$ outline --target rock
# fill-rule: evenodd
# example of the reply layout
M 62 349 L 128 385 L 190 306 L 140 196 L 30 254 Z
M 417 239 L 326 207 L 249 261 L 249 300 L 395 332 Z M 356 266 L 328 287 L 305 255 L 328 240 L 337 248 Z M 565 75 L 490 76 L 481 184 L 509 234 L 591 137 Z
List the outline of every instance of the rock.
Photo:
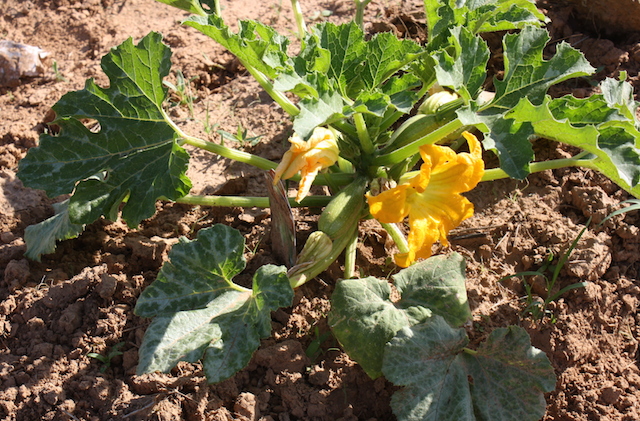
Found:
M 5 284 L 9 286 L 10 290 L 14 290 L 26 284 L 30 274 L 29 265 L 27 259 L 22 259 L 20 260 L 11 260 L 7 265 L 4 274 L 4 280 Z
M 17 87 L 20 83 L 20 79 L 24 77 L 33 77 L 43 75 L 45 70 L 41 60 L 49 54 L 38 47 L 22 44 L 7 40 L 2 40 L 0 43 L 0 87 Z

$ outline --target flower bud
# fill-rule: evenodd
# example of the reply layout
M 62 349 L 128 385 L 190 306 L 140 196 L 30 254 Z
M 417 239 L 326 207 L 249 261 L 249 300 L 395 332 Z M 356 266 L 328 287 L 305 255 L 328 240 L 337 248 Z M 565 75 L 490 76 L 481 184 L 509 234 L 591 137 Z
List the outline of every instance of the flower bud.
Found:
M 307 281 L 307 274 L 305 274 L 305 270 L 314 264 L 328 257 L 331 252 L 333 245 L 332 241 L 327 234 L 321 231 L 315 231 L 310 235 L 305 244 L 296 261 L 296 265 L 291 268 L 287 274 L 292 285 L 300 285 Z
M 426 115 L 435 114 L 441 106 L 445 104 L 453 101 L 458 99 L 458 95 L 445 90 L 434 93 L 429 96 L 420 106 L 418 112 Z

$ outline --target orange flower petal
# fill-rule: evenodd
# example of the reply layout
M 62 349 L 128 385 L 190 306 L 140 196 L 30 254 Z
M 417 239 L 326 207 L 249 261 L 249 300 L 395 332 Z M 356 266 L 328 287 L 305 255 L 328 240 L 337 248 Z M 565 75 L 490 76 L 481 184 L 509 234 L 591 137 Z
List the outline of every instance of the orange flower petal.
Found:
M 408 214 L 410 229 L 408 240 L 409 252 L 397 254 L 394 259 L 399 266 L 406 267 L 410 265 L 416 260 L 430 257 L 432 245 L 439 240 L 447 246 L 447 234 L 464 220 L 472 216 L 474 211 L 473 204 L 460 194 L 476 187 L 484 173 L 484 165 L 480 143 L 472 134 L 464 131 L 463 135 L 469 144 L 470 153 L 457 153 L 447 147 L 436 145 L 425 145 L 419 149 L 424 162 L 418 175 L 407 181 L 374 197 L 367 197 L 372 215 L 382 223 L 401 222 Z
M 314 180 L 319 171 L 332 165 L 336 162 L 339 156 L 339 151 L 335 137 L 332 132 L 328 129 L 317 127 L 308 141 L 305 141 L 296 135 L 292 136 L 289 140 L 291 144 L 290 149 L 284 154 L 282 159 L 275 172 L 274 183 L 277 183 L 281 179 L 287 179 L 292 177 L 299 172 L 301 173 L 301 180 L 296 200 L 299 202 L 307 195 Z

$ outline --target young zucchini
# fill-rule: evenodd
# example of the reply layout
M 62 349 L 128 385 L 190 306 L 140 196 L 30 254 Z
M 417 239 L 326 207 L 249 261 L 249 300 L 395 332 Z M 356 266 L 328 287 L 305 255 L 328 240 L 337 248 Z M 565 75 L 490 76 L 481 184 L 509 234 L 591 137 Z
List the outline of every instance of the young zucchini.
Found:
M 333 240 L 349 232 L 351 227 L 358 222 L 360 218 L 365 205 L 365 192 L 368 183 L 365 177 L 358 176 L 354 181 L 337 194 L 331 202 L 326 207 L 319 219 L 318 224 L 318 228 L 326 234 Z

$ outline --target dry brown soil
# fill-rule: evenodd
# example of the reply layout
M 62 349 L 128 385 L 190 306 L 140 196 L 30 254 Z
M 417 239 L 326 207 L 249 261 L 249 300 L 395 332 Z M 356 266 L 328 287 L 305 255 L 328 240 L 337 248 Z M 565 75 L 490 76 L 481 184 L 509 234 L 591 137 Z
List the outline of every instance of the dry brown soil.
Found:
M 312 341 L 327 331 L 328 298 L 340 271 L 336 266 L 297 291 L 294 307 L 273 313 L 273 337 L 264 341 L 247 368 L 223 383 L 208 386 L 199 365 L 181 364 L 169 374 L 135 375 L 138 348 L 149 321 L 132 314 L 137 296 L 155 277 L 177 235 L 193 238 L 198 229 L 222 222 L 238 228 L 247 238 L 252 268 L 272 260 L 269 239 L 270 211 L 255 209 L 217 209 L 158 203 L 158 215 L 129 230 L 122 222 L 97 221 L 78 238 L 61 243 L 56 252 L 35 263 L 24 258 L 24 228 L 52 215 L 51 200 L 41 192 L 25 189 L 15 175 L 19 160 L 37 143 L 49 108 L 67 91 L 81 89 L 86 78 L 93 77 L 102 85 L 107 81 L 99 66 L 99 58 L 130 35 L 137 41 L 150 30 L 161 31 L 174 52 L 172 62 L 192 82 L 193 116 L 187 107 L 171 106 L 171 114 L 189 134 L 214 139 L 217 128 L 232 132 L 240 125 L 262 140 L 249 151 L 277 161 L 284 152 L 291 127 L 284 115 L 229 54 L 196 31 L 178 24 L 187 15 L 151 0 L 5 0 L 0 3 L 0 38 L 37 46 L 49 52 L 41 77 L 21 79 L 17 86 L 0 89 L 0 418 L 7 420 L 392 420 L 389 402 L 394 387 L 383 379 L 372 381 L 339 348 L 331 337 L 322 343 L 322 353 L 309 357 L 305 353 Z M 534 345 L 548 354 L 558 378 L 556 391 L 547 394 L 547 420 L 640 420 L 640 371 L 638 365 L 640 270 L 639 231 L 640 215 L 636 212 L 614 218 L 599 228 L 595 225 L 629 196 L 601 176 L 589 171 L 564 169 L 532 176 L 524 182 L 504 181 L 483 184 L 468 196 L 476 205 L 476 215 L 451 234 L 452 247 L 437 252 L 460 251 L 468 260 L 468 293 L 474 316 L 468 334 L 479 342 L 494 328 L 514 324 L 527 328 Z M 626 70 L 637 89 L 640 60 L 640 37 L 628 34 L 610 40 L 590 31 L 568 6 L 539 4 L 552 18 L 549 28 L 554 41 L 565 40 L 583 51 L 594 66 L 600 68 L 597 79 Z M 561 273 L 559 287 L 588 280 L 586 288 L 571 291 L 550 306 L 555 319 L 536 322 L 522 314 L 523 281 L 497 282 L 504 276 L 538 268 L 551 251 L 556 256 L 568 247 L 591 216 L 594 220 Z M 193 193 L 259 194 L 264 191 L 262 173 L 198 151 L 192 151 Z M 423 37 L 419 3 L 374 0 L 368 8 L 369 31 L 392 30 L 402 36 Z M 281 33 L 291 34 L 294 27 L 287 1 L 222 1 L 225 19 L 254 18 L 276 26 Z M 374 223 L 363 224 L 358 266 L 364 273 L 385 276 L 394 269 L 385 257 L 385 235 Z M 349 0 L 302 1 L 307 18 L 345 21 L 354 11 Z M 538 160 L 566 156 L 570 151 L 544 140 L 536 146 Z M 590 95 L 594 88 L 584 79 L 554 89 L 554 94 Z M 296 211 L 301 237 L 314 227 L 315 210 Z M 117 345 L 122 352 L 106 367 L 87 353 L 107 354 Z M 545 296 L 544 286 L 539 279 L 531 281 L 535 294 Z

